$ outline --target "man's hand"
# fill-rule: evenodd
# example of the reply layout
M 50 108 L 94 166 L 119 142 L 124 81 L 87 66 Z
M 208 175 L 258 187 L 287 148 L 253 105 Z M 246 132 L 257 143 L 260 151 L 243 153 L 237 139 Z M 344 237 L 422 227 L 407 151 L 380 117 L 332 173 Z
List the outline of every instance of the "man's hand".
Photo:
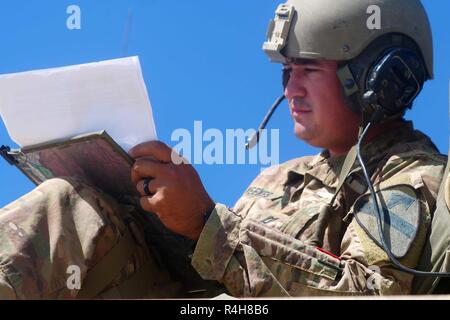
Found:
M 174 151 L 162 142 L 154 141 L 141 144 L 133 148 L 129 153 L 136 161 L 132 169 L 131 178 L 141 196 L 140 203 L 142 208 L 146 211 L 155 213 L 166 227 L 174 232 L 195 240 L 199 239 L 204 223 L 204 214 L 212 210 L 215 204 L 209 196 L 204 187 L 199 176 L 193 167 L 185 161 Z M 144 181 L 147 178 L 151 179 L 147 187 L 153 195 L 147 196 L 144 191 Z

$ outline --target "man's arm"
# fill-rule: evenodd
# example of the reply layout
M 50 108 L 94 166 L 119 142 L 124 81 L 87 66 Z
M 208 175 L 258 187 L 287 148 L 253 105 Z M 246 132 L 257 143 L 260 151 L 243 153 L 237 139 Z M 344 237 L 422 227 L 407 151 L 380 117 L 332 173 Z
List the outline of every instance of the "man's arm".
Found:
M 343 237 L 340 257 L 336 257 L 286 234 L 247 217 L 243 219 L 241 215 L 221 205 L 216 205 L 206 225 L 203 229 L 203 215 L 213 203 L 207 195 L 194 169 L 187 165 L 169 165 L 171 150 L 165 145 L 152 143 L 144 145 L 143 152 L 132 151 L 132 155 L 145 156 L 149 154 L 164 164 L 158 165 L 151 160 L 143 159 L 136 162 L 133 179 L 142 195 L 141 204 L 148 211 L 155 212 L 169 229 L 198 241 L 192 260 L 192 264 L 203 278 L 209 280 L 216 280 L 224 284 L 233 296 L 271 296 L 381 294 L 409 294 L 412 276 L 397 270 L 393 267 L 383 250 L 356 219 L 352 220 Z M 417 197 L 413 199 L 417 206 L 421 222 L 413 233 L 414 243 L 400 260 L 410 267 L 415 267 L 426 235 L 426 222 L 429 212 L 424 205 L 425 201 L 422 195 L 414 190 Z M 156 195 L 149 197 L 142 192 L 141 178 L 154 176 L 156 182 L 151 190 Z M 394 183 L 393 189 L 401 193 L 404 189 L 396 188 Z
M 222 205 L 217 205 L 198 242 L 192 261 L 194 267 L 204 279 L 221 281 L 234 296 L 292 296 L 337 295 L 386 294 L 406 294 L 412 277 L 391 267 L 383 250 L 376 246 L 367 251 L 361 243 L 367 240 L 363 234 L 360 238 L 358 227 L 352 222 L 346 232 L 342 245 L 342 255 L 338 258 L 324 252 L 303 242 L 250 219 L 243 221 L 234 213 Z M 369 265 L 369 259 L 379 259 L 378 264 Z
M 342 238 L 339 257 L 335 257 L 272 228 L 268 228 L 262 223 L 244 218 L 224 206 L 218 206 L 205 227 L 194 254 L 193 265 L 203 277 L 223 282 L 233 295 L 242 296 L 304 295 L 405 294 L 411 294 L 413 275 L 398 270 L 391 262 L 380 244 L 376 221 L 373 214 L 373 197 L 367 193 L 362 195 L 353 204 L 345 219 L 350 222 Z M 417 266 L 427 234 L 430 218 L 445 163 L 439 159 L 421 154 L 417 156 L 394 157 L 387 162 L 380 174 L 384 179 L 375 180 L 378 199 L 382 202 L 383 214 L 388 220 L 385 224 L 385 239 L 394 254 L 403 265 L 413 268 Z M 341 268 L 340 272 L 335 270 L 338 264 Z

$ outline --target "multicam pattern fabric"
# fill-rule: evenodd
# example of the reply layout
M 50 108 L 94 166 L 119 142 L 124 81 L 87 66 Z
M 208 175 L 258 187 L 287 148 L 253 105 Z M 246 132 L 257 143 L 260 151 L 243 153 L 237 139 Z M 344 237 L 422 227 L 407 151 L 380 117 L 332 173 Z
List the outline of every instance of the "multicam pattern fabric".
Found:
M 332 209 L 332 213 L 322 239 L 323 245 L 319 248 L 309 242 L 317 230 L 319 211 L 332 199 L 338 184 L 338 176 L 345 157 L 329 157 L 325 150 L 318 156 L 295 159 L 277 167 L 269 169 L 258 176 L 232 210 L 218 203 L 209 219 L 196 246 L 192 261 L 193 266 L 203 278 L 218 281 L 224 284 L 232 295 L 240 297 L 249 296 L 372 295 L 410 294 L 413 276 L 397 270 L 391 263 L 387 255 L 369 232 L 373 227 L 368 219 L 362 219 L 358 222 L 354 217 L 366 212 L 368 207 L 364 205 L 354 206 L 358 198 L 369 199 L 366 184 L 357 163 L 352 169 L 351 177 L 347 180 Z M 411 223 L 402 227 L 396 235 L 403 242 L 393 250 L 401 257 L 400 262 L 409 267 L 416 267 L 424 245 L 431 214 L 434 210 L 436 198 L 446 163 L 446 157 L 439 154 L 432 142 L 423 134 L 414 130 L 410 122 L 404 122 L 396 129 L 381 135 L 375 140 L 364 146 L 362 152 L 373 183 L 378 193 L 388 191 L 396 195 L 395 201 L 405 204 L 394 209 L 396 215 Z
M 79 267 L 81 287 L 86 276 L 120 240 L 128 228 L 132 233 L 137 248 L 117 276 L 96 298 L 111 298 L 174 297 L 178 289 L 167 273 L 162 270 L 156 260 L 154 253 L 150 256 L 144 240 L 138 217 L 104 193 L 78 181 L 66 179 L 52 179 L 44 183 L 30 193 L 0 211 L 0 299 L 72 299 L 77 297 L 79 290 L 75 287 L 68 286 L 71 266 Z M 141 296 L 123 296 L 117 286 L 140 270 L 144 264 L 150 273 L 148 294 Z

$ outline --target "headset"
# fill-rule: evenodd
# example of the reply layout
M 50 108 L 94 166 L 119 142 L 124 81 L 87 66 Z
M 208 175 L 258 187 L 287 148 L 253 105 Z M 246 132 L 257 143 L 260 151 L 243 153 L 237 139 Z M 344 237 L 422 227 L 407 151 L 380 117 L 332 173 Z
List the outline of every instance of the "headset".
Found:
M 349 107 L 356 113 L 369 116 L 378 113 L 379 117 L 378 121 L 398 115 L 403 115 L 407 109 L 411 108 L 414 100 L 422 90 L 425 82 L 429 77 L 420 51 L 412 40 L 404 36 L 396 34 L 389 34 L 379 38 L 366 48 L 363 53 L 356 58 L 340 67 L 337 72 Z
M 398 115 L 403 115 L 407 108 L 411 108 L 413 101 L 421 91 L 428 76 L 423 59 L 415 42 L 406 36 L 394 33 L 382 36 L 374 41 L 356 58 L 350 61 L 340 62 L 337 72 L 347 104 L 353 112 L 369 117 L 376 114 L 379 118 L 376 122 Z M 276 100 L 267 113 L 258 130 L 247 142 L 246 148 L 250 149 L 258 143 L 259 137 L 277 108 L 285 98 L 284 94 Z M 282 72 L 282 83 L 284 90 L 289 82 L 290 70 L 284 65 Z M 295 63 L 295 59 L 287 59 L 287 61 Z
M 377 225 L 382 247 L 391 261 L 396 267 L 404 272 L 420 276 L 450 277 L 450 273 L 430 272 L 415 270 L 402 265 L 395 257 L 385 241 L 382 222 L 384 217 L 381 212 L 377 195 L 375 191 L 361 154 L 361 146 L 368 131 L 375 124 L 403 115 L 407 109 L 411 108 L 414 100 L 422 90 L 425 82 L 429 77 L 420 51 L 412 40 L 402 35 L 392 34 L 381 37 L 368 46 L 361 55 L 351 61 L 339 65 L 338 74 L 347 104 L 355 112 L 363 115 L 363 120 L 356 148 L 358 160 L 362 168 L 363 173 L 375 205 L 377 219 Z M 246 148 L 250 149 L 258 143 L 259 137 L 277 108 L 285 98 L 284 93 L 272 106 L 259 127 L 257 133 L 248 140 Z M 282 79 L 283 88 L 286 88 L 289 81 L 290 73 L 289 69 L 283 66 Z
M 394 47 L 387 50 L 382 56 L 370 69 L 364 81 L 365 85 L 364 91 L 360 97 L 364 103 L 362 112 L 369 115 L 367 123 L 363 123 L 363 129 L 358 139 L 357 146 L 357 158 L 360 164 L 374 203 L 377 217 L 377 226 L 382 246 L 392 263 L 401 271 L 418 276 L 450 277 L 450 273 L 421 271 L 407 267 L 400 263 L 394 255 L 386 243 L 384 235 L 384 229 L 382 223 L 384 220 L 380 208 L 378 198 L 367 170 L 361 154 L 361 146 L 367 133 L 372 126 L 384 119 L 404 114 L 405 110 L 412 107 L 412 103 L 422 89 L 427 77 L 426 71 L 422 57 L 412 50 L 407 48 L 398 47 Z

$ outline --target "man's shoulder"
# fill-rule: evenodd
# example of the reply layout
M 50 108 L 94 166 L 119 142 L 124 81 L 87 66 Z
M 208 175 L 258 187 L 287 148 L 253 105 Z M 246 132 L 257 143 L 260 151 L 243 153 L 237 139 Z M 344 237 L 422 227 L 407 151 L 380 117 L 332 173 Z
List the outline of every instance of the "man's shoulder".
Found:
M 301 157 L 292 159 L 280 164 L 268 168 L 261 173 L 262 175 L 267 174 L 286 173 L 290 171 L 302 172 L 306 170 L 310 169 L 315 160 L 317 159 L 318 155 L 309 155 Z
M 299 173 L 306 172 L 317 156 L 307 156 L 303 157 L 292 159 L 281 164 L 275 165 L 262 171 L 251 183 L 243 195 L 234 206 L 235 210 L 238 211 L 244 207 L 247 203 L 249 198 L 255 199 L 256 198 L 263 198 L 268 199 L 279 196 L 283 193 L 284 187 L 289 175 L 289 172 L 295 172 Z
M 262 171 L 256 178 L 251 185 L 270 185 L 274 186 L 283 184 L 286 180 L 288 176 L 289 172 L 296 172 L 302 174 L 310 169 L 312 165 L 317 158 L 317 155 L 309 155 L 311 156 L 306 156 L 292 159 L 280 164 L 272 166 Z
M 407 184 L 418 187 L 420 186 L 425 187 L 436 197 L 442 179 L 447 162 L 447 156 L 440 153 L 430 138 L 416 130 L 416 139 L 404 142 L 400 142 L 392 146 L 388 151 L 380 167 L 377 179 L 382 186 L 386 186 L 398 184 Z
M 404 167 L 409 165 L 412 167 L 417 167 L 437 165 L 438 166 L 446 165 L 447 161 L 447 156 L 440 153 L 436 146 L 428 136 L 419 131 L 415 131 L 414 138 L 407 141 L 400 141 L 392 146 L 387 150 L 385 158 L 383 162 L 383 170 L 389 169 L 389 167 L 400 164 Z

